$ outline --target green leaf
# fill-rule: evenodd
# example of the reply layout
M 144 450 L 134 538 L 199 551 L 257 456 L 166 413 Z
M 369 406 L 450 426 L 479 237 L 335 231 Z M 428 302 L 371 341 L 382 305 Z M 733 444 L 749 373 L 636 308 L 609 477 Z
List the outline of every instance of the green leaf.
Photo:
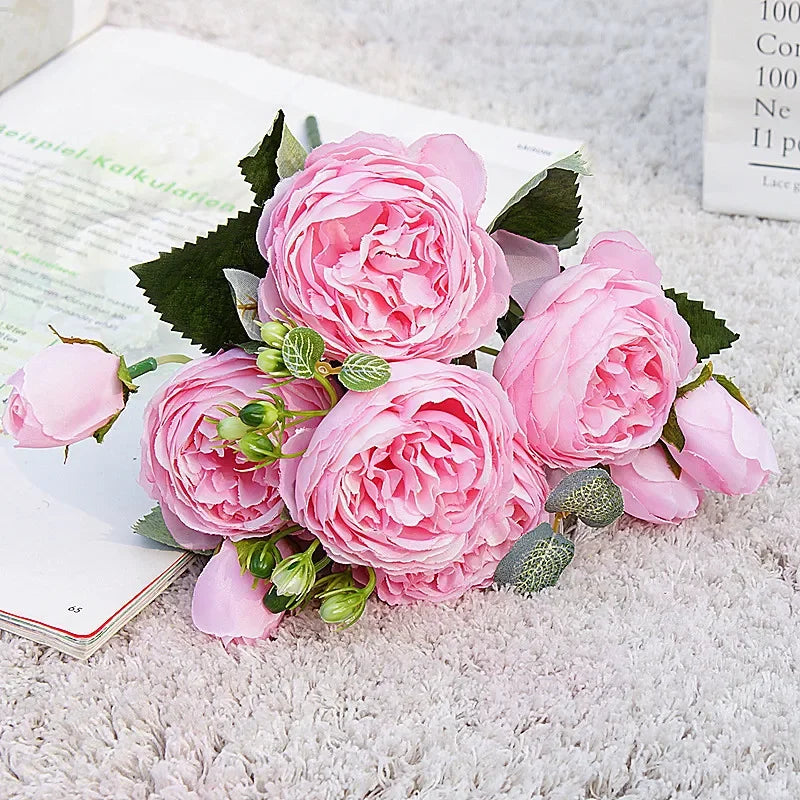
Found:
M 561 250 L 577 244 L 581 208 L 577 182 L 579 174 L 589 174 L 581 154 L 576 153 L 535 176 L 520 188 L 501 211 L 488 228 L 489 233 L 502 229 L 545 244 L 557 245 Z
M 667 421 L 664 427 L 660 438 L 665 442 L 674 446 L 680 452 L 685 448 L 685 437 L 679 425 L 674 405 L 673 405 L 669 413 Z
M 703 367 L 698 377 L 686 384 L 678 388 L 676 395 L 678 397 L 682 397 L 691 391 L 701 386 L 712 378 L 713 370 L 713 366 L 711 362 L 707 362 Z
M 164 520 L 160 507 L 156 506 L 145 516 L 134 524 L 133 529 L 137 534 L 173 548 L 184 550 L 184 548 L 175 541 L 168 529 Z
M 305 161 L 307 157 L 307 152 L 300 142 L 294 136 L 289 128 L 284 123 L 283 134 L 277 156 L 277 164 L 278 174 L 281 179 L 288 177 L 303 169 L 305 165 Z
M 122 412 L 118 412 L 103 426 L 95 431 L 92 435 L 98 444 L 102 444 L 105 437 Z
M 689 325 L 691 339 L 698 351 L 698 361 L 703 361 L 709 357 L 729 347 L 739 338 L 739 334 L 732 332 L 726 325 L 724 320 L 717 317 L 712 310 L 705 308 L 702 301 L 690 300 L 686 293 L 678 292 L 673 289 L 664 289 L 666 297 L 674 301 L 677 307 L 678 312 Z
M 497 330 L 504 343 L 524 319 L 524 311 L 514 299 L 509 297 L 509 308 L 505 315 L 499 318 L 497 322 Z
M 249 212 L 242 212 L 207 235 L 183 246 L 161 254 L 156 260 L 132 267 L 139 280 L 138 284 L 164 321 L 207 352 L 214 352 L 243 338 L 243 329 L 234 304 L 228 301 L 229 286 L 223 271 L 227 268 L 240 269 L 261 278 L 266 274 L 267 264 L 258 251 L 255 233 L 261 214 L 261 208 L 253 207 Z
M 260 207 L 271 197 L 280 178 L 277 162 L 278 155 L 283 137 L 284 129 L 284 112 L 279 110 L 274 120 L 271 128 L 255 151 L 241 160 L 239 164 L 239 168 L 255 194 L 255 204 Z
M 713 379 L 723 387 L 732 397 L 743 405 L 752 412 L 752 408 L 744 397 L 739 388 L 730 379 L 723 375 L 718 374 L 714 374 Z
M 384 385 L 391 378 L 391 366 L 383 359 L 372 354 L 360 353 L 349 355 L 343 363 L 338 377 L 343 386 L 357 392 L 369 391 Z
M 560 534 L 556 534 L 546 521 L 516 541 L 509 552 L 500 562 L 495 570 L 494 581 L 497 585 L 512 586 L 518 593 L 529 595 L 555 585 L 563 572 L 572 560 L 575 548 L 573 542 Z
M 323 355 L 325 347 L 322 337 L 312 329 L 305 327 L 297 327 L 289 330 L 284 338 L 281 350 L 281 354 L 286 368 L 293 377 L 300 378 L 312 378 L 314 374 L 316 365 Z
M 550 513 L 573 513 L 585 524 L 591 527 L 604 527 L 613 523 L 623 512 L 623 500 L 621 491 L 606 471 L 600 468 L 590 468 L 574 472 L 563 478 L 548 496 L 545 505 L 545 510 Z

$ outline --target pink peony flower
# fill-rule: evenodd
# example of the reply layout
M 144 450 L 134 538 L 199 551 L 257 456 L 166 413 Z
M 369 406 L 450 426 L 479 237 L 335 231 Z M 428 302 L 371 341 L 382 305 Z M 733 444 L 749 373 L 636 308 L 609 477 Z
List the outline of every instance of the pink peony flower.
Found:
M 17 439 L 16 447 L 41 448 L 66 446 L 88 438 L 114 418 L 124 407 L 123 385 L 118 376 L 120 358 L 94 345 L 81 343 L 72 344 L 58 343 L 47 348 L 33 357 L 6 381 L 13 389 L 8 399 L 2 422 L 4 431 Z
M 233 641 L 243 641 L 247 643 L 274 636 L 284 614 L 271 613 L 262 603 L 270 584 L 262 580 L 255 582 L 251 573 L 242 573 L 235 544 L 228 540 L 223 540 L 220 550 L 209 561 L 196 581 L 192 602 L 192 618 L 196 627 L 203 632 L 221 638 L 226 645 Z M 292 552 L 283 539 L 278 545 L 284 557 Z
M 167 525 L 178 544 L 195 549 L 214 546 L 220 536 L 238 538 L 272 533 L 284 524 L 281 515 L 284 505 L 278 491 L 279 469 L 276 463 L 251 472 L 252 463 L 229 448 L 216 448 L 216 426 L 205 417 L 220 418 L 219 406 L 229 402 L 241 408 L 253 399 L 263 399 L 258 390 L 269 387 L 284 398 L 288 408 L 296 410 L 313 410 L 327 408 L 327 396 L 318 382 L 298 380 L 274 389 L 275 380 L 257 369 L 255 356 L 234 349 L 191 362 L 157 391 L 145 410 L 140 482 L 150 496 L 160 504 Z M 313 428 L 318 419 L 312 418 L 306 425 Z
M 673 524 L 695 516 L 700 503 L 704 496 L 704 491 L 688 472 L 683 471 L 679 479 L 675 477 L 660 446 L 654 446 L 633 453 L 628 461 L 610 466 L 610 476 L 622 492 L 625 512 L 633 517 L 657 524 Z
M 488 375 L 467 368 L 419 359 L 393 364 L 392 379 L 382 387 L 367 393 L 348 392 L 314 431 L 303 458 L 282 462 L 282 485 L 292 517 L 321 541 L 327 553 L 336 561 L 374 567 L 392 575 L 443 570 L 473 550 L 487 535 L 496 546 L 509 531 L 490 532 L 489 527 L 507 504 L 513 487 L 512 440 L 516 427 L 511 407 L 500 386 Z
M 495 362 L 494 375 L 506 390 L 530 447 L 548 466 L 571 470 L 589 467 L 599 462 L 614 463 L 630 451 L 650 446 L 658 440 L 679 385 L 695 365 L 697 352 L 689 337 L 689 328 L 660 288 L 660 272 L 649 254 L 631 233 L 605 233 L 593 239 L 580 266 L 570 268 L 545 283 L 528 303 L 523 321 L 506 342 Z
M 549 491 L 543 468 L 526 451 L 521 437 L 515 436 L 513 451 L 513 465 L 514 481 L 511 495 L 501 512 L 486 520 L 474 547 L 455 562 L 436 572 L 422 571 L 394 575 L 383 570 L 376 570 L 376 591 L 381 600 L 393 605 L 414 603 L 418 601 L 443 602 L 456 599 L 471 589 L 491 586 L 496 567 L 517 539 L 547 519 L 544 503 Z
M 260 318 L 268 319 L 280 308 L 300 324 L 312 327 L 325 338 L 328 356 L 341 359 L 350 353 L 368 351 L 391 361 L 420 357 L 445 359 L 465 353 L 484 342 L 495 330 L 496 320 L 507 308 L 511 277 L 501 249 L 475 221 L 485 196 L 486 176 L 481 159 L 456 135 L 427 136 L 406 147 L 395 138 L 359 133 L 339 143 L 319 146 L 307 158 L 305 169 L 281 182 L 263 212 L 257 234 L 258 246 L 271 267 L 259 290 Z
M 685 437 L 685 445 L 682 451 L 672 450 L 673 455 L 682 468 L 705 488 L 729 495 L 742 495 L 754 492 L 768 480 L 770 473 L 778 474 L 779 470 L 775 453 L 768 432 L 756 416 L 741 403 L 733 398 L 719 383 L 712 379 L 675 401 L 675 410 L 679 426 Z

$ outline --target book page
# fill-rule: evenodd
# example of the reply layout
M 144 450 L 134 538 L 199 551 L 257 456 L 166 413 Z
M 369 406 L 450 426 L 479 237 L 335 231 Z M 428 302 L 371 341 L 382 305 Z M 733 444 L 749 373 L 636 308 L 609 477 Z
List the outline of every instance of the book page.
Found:
M 409 141 L 429 132 L 456 132 L 485 157 L 490 183 L 483 221 L 488 222 L 522 183 L 550 164 L 578 150 L 579 143 L 500 128 L 380 98 L 273 67 L 253 57 L 162 33 L 104 28 L 0 96 L 0 381 L 53 339 L 48 324 L 66 335 L 100 339 L 129 360 L 169 352 L 194 352 L 148 307 L 128 267 L 204 233 L 251 204 L 252 197 L 236 166 L 268 130 L 279 106 L 298 135 L 306 115 L 316 113 L 324 140 L 338 139 L 361 129 L 388 133 Z M 61 451 L 20 451 L 0 441 L 0 565 L 0 610 L 80 635 L 88 635 L 174 562 L 176 554 L 133 535 L 129 525 L 153 506 L 137 484 L 139 434 L 144 401 L 164 375 L 160 372 L 141 378 L 142 387 L 101 447 L 89 440 L 72 448 L 66 465 Z
M 800 106 L 800 0 L 711 0 L 709 22 L 710 40 L 705 112 L 703 205 L 707 210 L 756 215 L 780 219 L 800 219 L 800 131 L 797 120 Z

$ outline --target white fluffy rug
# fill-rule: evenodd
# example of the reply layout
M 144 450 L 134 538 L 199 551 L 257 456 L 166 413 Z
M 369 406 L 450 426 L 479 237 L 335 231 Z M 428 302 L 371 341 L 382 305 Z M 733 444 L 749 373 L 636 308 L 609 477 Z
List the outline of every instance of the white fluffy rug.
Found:
M 742 335 L 738 346 L 714 362 L 738 380 L 774 434 L 783 475 L 754 498 L 708 497 L 698 518 L 673 530 L 629 522 L 580 540 L 575 561 L 556 588 L 530 601 L 506 594 L 475 594 L 454 605 L 394 610 L 372 606 L 362 623 L 344 634 L 331 633 L 309 615 L 286 623 L 276 641 L 229 651 L 192 628 L 189 612 L 191 576 L 182 579 L 85 665 L 8 634 L 0 635 L 0 798 L 273 799 L 278 800 L 500 798 L 683 800 L 795 800 L 800 794 L 800 598 L 798 592 L 800 385 L 796 347 L 800 320 L 799 225 L 711 215 L 700 211 L 702 104 L 706 54 L 704 4 L 695 0 L 517 1 L 389 0 L 191 2 L 187 0 L 128 0 L 112 3 L 112 23 L 155 27 L 202 37 L 334 80 L 494 122 L 587 140 L 597 176 L 584 182 L 584 238 L 605 227 L 630 227 L 655 251 L 669 283 L 708 300 Z

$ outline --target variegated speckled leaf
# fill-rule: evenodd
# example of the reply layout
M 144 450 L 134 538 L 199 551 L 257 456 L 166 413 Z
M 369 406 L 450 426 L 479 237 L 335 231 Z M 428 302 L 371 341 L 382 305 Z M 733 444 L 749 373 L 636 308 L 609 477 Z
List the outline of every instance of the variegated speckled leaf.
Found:
M 375 389 L 385 384 L 391 378 L 391 366 L 384 360 L 374 354 L 350 354 L 343 363 L 338 377 L 343 386 L 354 391 L 363 392 Z
M 543 523 L 516 541 L 508 554 L 501 560 L 495 571 L 494 580 L 497 585 L 511 586 L 519 593 L 529 595 L 556 584 L 559 578 L 574 556 L 574 543 L 560 534 L 555 534 L 549 523 Z
M 585 524 L 591 527 L 602 527 L 612 524 L 623 512 L 623 500 L 621 492 L 605 470 L 598 468 L 591 468 L 578 471 L 566 476 L 551 492 L 545 503 L 545 510 L 550 513 L 573 513 Z
M 297 327 L 289 330 L 283 340 L 281 354 L 287 371 L 294 377 L 307 379 L 313 377 L 316 365 L 323 355 L 325 346 L 322 337 L 312 329 L 305 327 Z

